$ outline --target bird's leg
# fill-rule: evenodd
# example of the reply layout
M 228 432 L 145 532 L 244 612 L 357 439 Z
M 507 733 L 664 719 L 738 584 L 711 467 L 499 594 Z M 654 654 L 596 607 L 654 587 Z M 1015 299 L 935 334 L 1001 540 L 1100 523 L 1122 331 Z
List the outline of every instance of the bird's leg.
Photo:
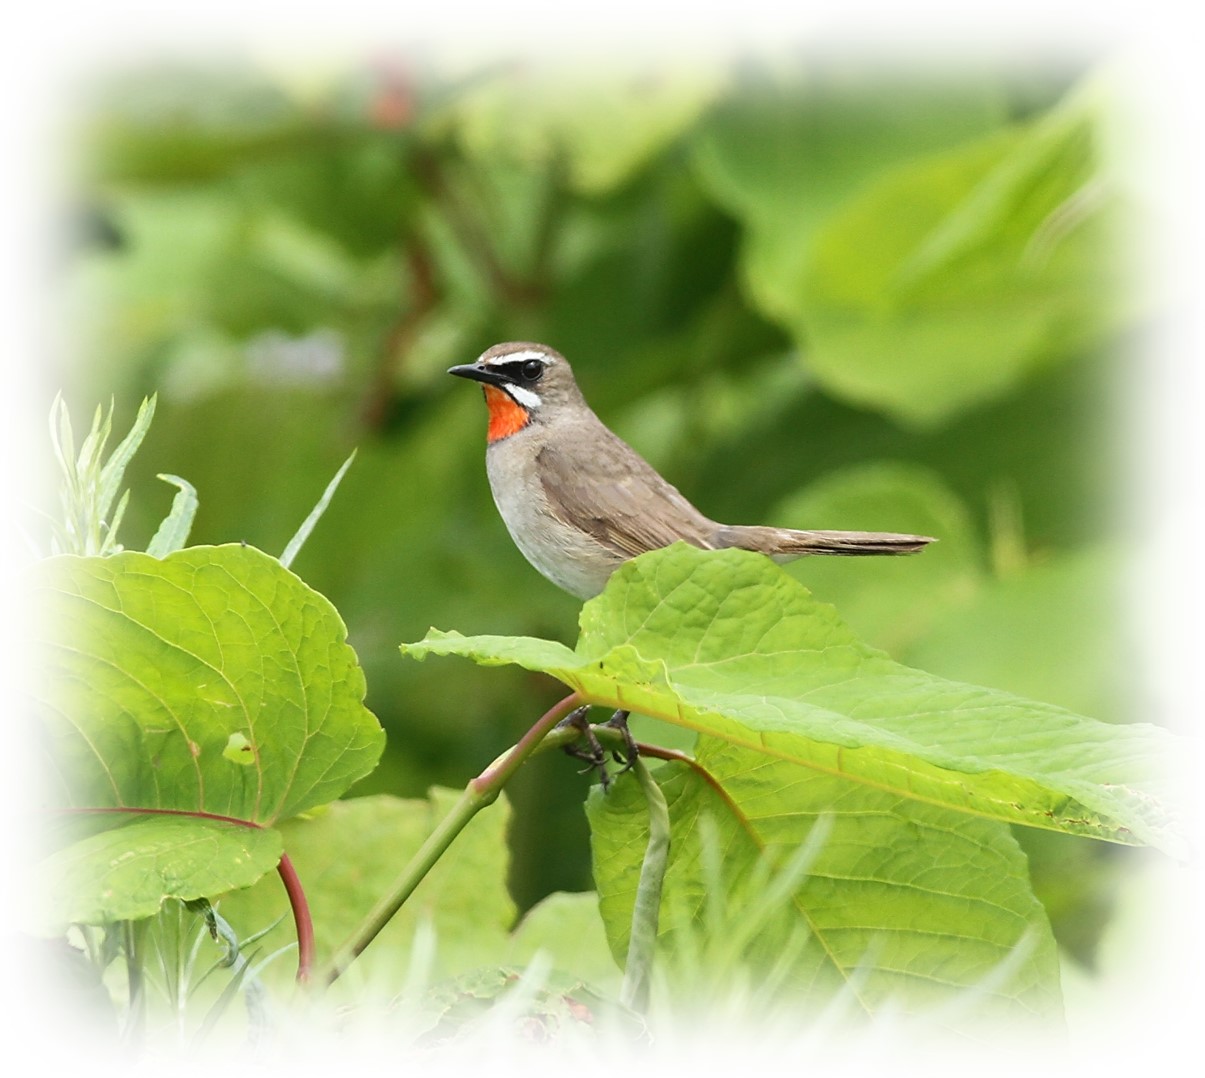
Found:
M 627 722 L 630 714 L 628 710 L 620 709 L 613 714 L 607 725 L 619 731 L 623 737 L 624 745 L 624 751 L 623 755 L 616 751 L 612 753 L 614 760 L 623 765 L 616 774 L 622 774 L 633 766 L 639 754 L 638 747 L 628 728 Z
M 590 709 L 589 704 L 578 708 L 571 712 L 556 725 L 558 729 L 568 727 L 577 730 L 587 743 L 589 749 L 583 750 L 573 743 L 563 746 L 563 750 L 566 754 L 589 763 L 591 767 L 585 770 L 597 769 L 601 786 L 605 792 L 608 788 L 610 779 L 606 771 L 606 753 L 586 718 Z

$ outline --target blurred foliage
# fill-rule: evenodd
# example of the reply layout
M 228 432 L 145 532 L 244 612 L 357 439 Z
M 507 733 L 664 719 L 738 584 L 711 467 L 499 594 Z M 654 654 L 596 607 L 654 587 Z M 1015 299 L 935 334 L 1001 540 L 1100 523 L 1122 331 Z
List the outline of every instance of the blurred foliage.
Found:
M 193 542 L 245 541 L 278 553 L 351 449 L 359 456 L 294 568 L 340 610 L 368 677 L 368 702 L 389 732 L 384 764 L 352 792 L 421 796 L 435 783 L 459 787 L 513 741 L 559 694 L 551 680 L 521 672 L 406 663 L 396 649 L 429 627 L 574 640 L 577 604 L 531 571 L 510 542 L 491 502 L 483 467 L 485 413 L 477 396 L 443 374 L 501 339 L 541 339 L 569 355 L 591 405 L 708 513 L 724 521 L 933 532 L 943 541 L 920 559 L 812 562 L 792 570 L 870 641 L 938 674 L 1018 691 L 1113 721 L 1136 718 L 1114 597 L 1120 453 L 1114 382 L 1143 316 L 1124 289 L 1118 235 L 1135 224 L 1099 133 L 1110 104 L 1099 74 L 1070 65 L 951 74 L 796 54 L 699 70 L 632 61 L 595 72 L 512 61 L 472 67 L 403 55 L 317 74 L 243 62 L 131 66 L 92 77 L 77 117 L 73 221 L 61 282 L 72 347 L 44 383 L 79 410 L 116 396 L 119 414 L 156 391 L 160 413 L 130 480 L 148 490 L 152 471 L 186 475 L 200 494 Z M 590 885 L 582 779 L 567 761 L 542 755 L 512 784 L 512 892 L 520 910 L 552 891 Z M 1079 843 L 1074 860 L 1021 833 L 1062 943 L 1088 962 L 1127 852 Z M 172 492 L 130 506 L 125 533 L 136 547 L 164 514 Z

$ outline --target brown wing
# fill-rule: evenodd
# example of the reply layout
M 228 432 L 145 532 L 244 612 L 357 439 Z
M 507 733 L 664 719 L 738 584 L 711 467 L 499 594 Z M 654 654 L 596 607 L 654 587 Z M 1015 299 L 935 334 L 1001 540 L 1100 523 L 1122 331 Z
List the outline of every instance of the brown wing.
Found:
M 597 432 L 592 432 L 589 448 L 577 444 L 562 450 L 546 444 L 537 455 L 538 472 L 551 509 L 562 520 L 575 524 L 621 557 L 627 558 L 683 540 L 698 547 L 711 548 L 716 525 L 702 514 L 625 443 L 601 425 Z

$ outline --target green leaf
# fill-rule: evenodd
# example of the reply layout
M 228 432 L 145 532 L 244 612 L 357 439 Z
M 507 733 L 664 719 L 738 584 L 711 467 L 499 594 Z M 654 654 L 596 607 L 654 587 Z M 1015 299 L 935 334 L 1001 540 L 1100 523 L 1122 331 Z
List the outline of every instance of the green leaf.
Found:
M 330 501 L 356 455 L 354 449 L 328 484 L 318 502 L 286 546 L 280 557 L 281 564 L 288 568 L 329 505 Z
M 185 547 L 198 506 L 198 500 L 195 489 L 191 484 L 177 476 L 160 473 L 158 478 L 177 487 L 178 491 L 174 498 L 168 515 L 162 522 L 147 547 L 147 553 L 155 557 L 163 557 Z
M 160 559 L 130 551 L 110 558 L 56 557 L 35 565 L 28 576 L 28 608 L 40 614 L 33 646 L 33 700 L 39 717 L 53 803 L 91 808 L 134 807 L 198 810 L 268 824 L 337 798 L 374 767 L 383 747 L 384 733 L 363 703 L 364 679 L 340 618 L 330 603 L 267 555 L 248 546 L 192 547 Z M 230 759 L 231 737 L 244 737 L 254 758 L 249 767 Z
M 64 518 L 52 547 L 54 553 L 66 552 L 90 555 L 106 555 L 121 549 L 115 540 L 129 499 L 129 492 L 118 495 L 125 471 L 149 429 L 157 401 L 154 396 L 143 400 L 131 429 L 102 465 L 101 457 L 112 430 L 113 403 L 107 412 L 99 406 L 95 410 L 91 426 L 76 457 L 69 413 L 63 398 L 56 396 L 50 414 L 51 438 L 61 474 L 61 503 Z
M 700 178 L 717 199 L 741 218 L 747 232 L 742 258 L 746 279 L 759 306 L 771 316 L 794 321 L 799 310 L 798 281 L 808 265 L 816 230 L 884 173 L 901 163 L 959 145 L 999 127 L 1006 119 L 1004 96 L 996 80 L 987 78 L 944 79 L 921 73 L 885 74 L 881 68 L 862 70 L 849 66 L 777 73 L 765 68 L 712 111 L 693 140 L 693 162 Z
M 804 588 L 763 556 L 736 550 L 706 552 L 680 544 L 633 559 L 614 574 L 603 593 L 583 606 L 577 650 L 539 639 L 472 637 L 434 632 L 402 651 L 418 659 L 430 654 L 460 654 L 486 665 L 510 663 L 552 674 L 594 704 L 623 707 L 738 744 L 823 774 L 836 775 L 908 797 L 1004 821 L 1181 852 L 1185 843 L 1164 787 L 1168 769 L 1180 750 L 1171 734 L 1150 725 L 1113 726 L 1003 692 L 949 681 L 901 665 L 857 640 L 831 607 L 815 601 Z
M 893 170 L 819 229 L 809 266 L 796 278 L 795 311 L 783 319 L 798 341 L 807 343 L 809 366 L 828 390 L 850 401 L 887 412 L 908 423 L 933 426 L 972 406 L 1004 395 L 1034 371 L 1097 346 L 1130 317 L 1121 290 L 1124 278 L 1116 243 L 1123 206 L 1111 189 L 1101 160 L 1098 95 L 1081 92 L 1029 126 L 1004 132 Z
M 891 1007 L 957 1027 L 989 1017 L 1052 1018 L 1059 1014 L 1058 957 L 1044 912 L 1029 888 L 1026 861 L 1006 826 L 829 775 L 808 772 L 750 749 L 702 737 L 695 767 L 674 763 L 656 771 L 671 812 L 673 857 L 665 882 L 659 961 L 674 997 L 685 1002 L 740 1002 L 762 1017 L 775 1005 L 790 1007 L 834 1001 L 856 1014 L 877 1014 Z M 636 881 L 648 828 L 643 794 L 627 780 L 590 799 L 595 873 L 608 938 L 617 957 L 625 953 Z
M 51 854 L 36 867 L 32 891 L 39 903 L 31 922 L 42 935 L 60 934 L 69 924 L 101 924 L 154 916 L 167 898 L 190 900 L 249 886 L 274 868 L 282 855 L 281 835 L 275 830 L 185 816 L 156 815 L 140 817 L 127 824 L 89 836 Z
M 156 397 L 152 396 L 142 401 L 132 427 L 97 473 L 96 481 L 96 509 L 101 518 L 108 517 L 110 509 L 117 495 L 127 467 L 137 451 L 150 427 L 155 411 Z M 111 412 L 106 418 L 103 434 L 94 448 L 97 458 L 107 438 L 112 416 Z M 87 470 L 93 471 L 99 463 L 96 459 Z M 110 532 L 115 533 L 117 529 L 115 521 L 110 527 Z M 87 452 L 86 448 L 81 450 L 81 464 Z M 95 424 L 90 438 L 96 435 Z
M 341 979 L 361 984 L 378 978 L 393 993 L 411 961 L 419 926 L 433 928 L 435 951 L 430 969 L 419 972 L 424 979 L 446 977 L 501 960 L 508 946 L 507 933 L 517 913 L 506 887 L 508 809 L 504 800 L 473 819 L 394 918 Z M 314 817 L 289 820 L 279 827 L 290 858 L 305 887 L 314 921 L 316 957 L 320 965 L 346 940 L 460 796 L 454 791 L 433 787 L 427 800 L 380 795 L 336 801 Z M 287 912 L 287 899 L 271 879 L 222 899 L 221 913 L 243 935 L 259 930 Z M 284 922 L 264 938 L 269 950 L 291 940 L 291 926 Z

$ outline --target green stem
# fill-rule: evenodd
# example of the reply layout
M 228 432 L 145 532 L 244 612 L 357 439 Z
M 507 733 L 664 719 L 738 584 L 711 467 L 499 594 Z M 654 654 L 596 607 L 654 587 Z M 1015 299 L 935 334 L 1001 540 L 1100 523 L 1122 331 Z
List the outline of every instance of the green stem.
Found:
M 540 718 L 515 745 L 470 782 L 454 806 L 422 845 L 386 893 L 369 912 L 350 937 L 335 954 L 325 968 L 314 977 L 315 983 L 331 985 L 378 935 L 420 884 L 430 870 L 477 813 L 495 801 L 507 781 L 561 719 L 582 702 L 576 691 L 561 700 Z
M 647 1012 L 658 928 L 662 887 L 667 866 L 670 844 L 670 820 L 666 800 L 659 786 L 638 756 L 632 768 L 645 794 L 649 816 L 649 836 L 634 903 L 630 936 L 620 1000 L 626 1006 L 641 1014 Z

